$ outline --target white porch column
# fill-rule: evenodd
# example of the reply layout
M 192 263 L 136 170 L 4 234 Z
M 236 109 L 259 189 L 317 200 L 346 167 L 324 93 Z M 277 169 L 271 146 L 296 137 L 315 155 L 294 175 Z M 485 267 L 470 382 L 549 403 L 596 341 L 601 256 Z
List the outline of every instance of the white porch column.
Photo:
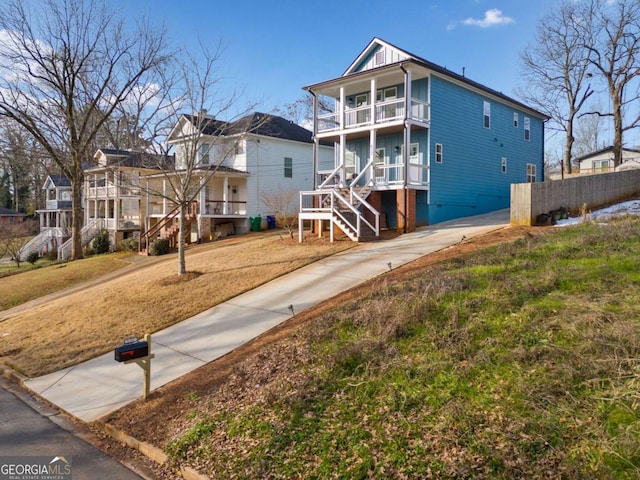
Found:
M 162 202 L 163 216 L 167 214 L 167 201 L 166 194 L 167 190 L 166 179 L 163 179 L 162 190 L 163 194 L 162 197 Z
M 345 118 L 346 98 L 345 94 L 344 87 L 340 87 L 340 91 L 339 110 L 339 116 L 340 130 L 342 130 L 347 127 L 345 127 Z
M 345 133 L 340 135 L 339 156 L 339 163 L 341 167 L 340 172 L 340 183 L 344 182 L 346 173 L 345 168 L 345 159 L 346 141 L 346 137 Z
M 229 207 L 228 203 L 229 199 L 229 179 L 226 175 L 223 179 L 223 196 L 222 194 L 223 204 L 222 213 L 226 215 L 227 214 L 229 213 Z
M 370 85 L 370 99 L 371 97 L 370 106 L 370 115 L 371 123 L 373 124 L 377 123 L 376 113 L 377 89 L 377 82 L 375 78 L 372 78 Z
M 372 165 L 369 174 L 371 176 L 370 180 L 365 177 L 365 181 L 373 180 L 375 184 L 375 166 L 377 160 L 375 156 L 376 152 L 377 134 L 376 129 L 370 129 L 370 145 L 369 160 Z
M 201 215 L 207 213 L 206 196 L 206 180 L 204 177 L 200 177 L 200 186 L 199 199 L 198 214 Z

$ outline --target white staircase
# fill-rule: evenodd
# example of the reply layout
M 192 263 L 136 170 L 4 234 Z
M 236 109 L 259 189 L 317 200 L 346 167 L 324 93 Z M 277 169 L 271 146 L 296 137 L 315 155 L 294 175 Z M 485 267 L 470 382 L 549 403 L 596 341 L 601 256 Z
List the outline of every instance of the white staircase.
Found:
M 22 248 L 19 253 L 21 261 L 26 261 L 27 256 L 32 252 L 37 252 L 41 257 L 45 252 L 47 247 L 51 245 L 54 239 L 60 239 L 64 238 L 64 233 L 62 228 L 50 228 L 42 231 L 34 237 L 24 246 Z
M 377 238 L 380 232 L 379 219 L 380 215 L 378 211 L 369 204 L 366 200 L 371 190 L 370 185 L 360 186 L 355 179 L 350 186 L 333 186 L 329 187 L 324 184 L 317 190 L 312 192 L 300 192 L 299 233 L 299 241 L 302 241 L 302 226 L 304 220 L 330 220 L 330 240 L 334 241 L 334 226 L 338 227 L 343 233 L 353 241 L 359 242 Z
M 81 229 L 81 243 L 83 247 L 87 246 L 92 241 L 95 236 L 102 228 L 102 222 L 98 219 L 94 219 Z M 71 237 L 58 248 L 58 261 L 67 261 L 71 256 L 73 238 Z

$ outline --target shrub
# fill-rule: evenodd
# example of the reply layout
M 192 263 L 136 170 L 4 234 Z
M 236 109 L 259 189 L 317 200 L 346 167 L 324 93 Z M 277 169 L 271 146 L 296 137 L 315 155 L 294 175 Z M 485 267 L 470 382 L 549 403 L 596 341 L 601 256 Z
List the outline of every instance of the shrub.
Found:
M 103 231 L 98 232 L 94 238 L 92 244 L 92 248 L 95 254 L 102 254 L 110 252 L 110 243 L 109 233 L 105 230 L 101 230 Z
M 32 265 L 33 265 L 38 261 L 39 257 L 39 253 L 36 251 L 31 251 L 26 257 L 26 261 Z
M 132 237 L 124 239 L 120 242 L 120 250 L 127 252 L 134 252 L 138 251 L 138 240 L 140 240 L 136 237 Z
M 149 248 L 149 254 L 156 256 L 163 255 L 169 253 L 169 243 L 168 239 L 157 239 L 152 242 Z

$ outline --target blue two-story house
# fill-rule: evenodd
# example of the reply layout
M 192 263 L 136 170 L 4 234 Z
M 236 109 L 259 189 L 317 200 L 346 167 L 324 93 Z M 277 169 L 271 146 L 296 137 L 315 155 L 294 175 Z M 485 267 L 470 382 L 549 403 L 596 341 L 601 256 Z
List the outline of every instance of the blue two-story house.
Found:
M 354 240 L 378 235 L 381 227 L 395 228 L 403 232 L 413 231 L 417 227 L 510 207 L 510 184 L 543 181 L 543 163 L 545 115 L 516 100 L 392 45 L 375 37 L 341 77 L 304 87 L 314 98 L 314 129 L 315 149 L 328 142 L 334 143 L 335 157 L 333 168 L 327 170 L 321 162 L 315 162 L 316 178 L 315 191 L 301 192 L 300 228 L 305 220 L 328 220 L 332 234 L 337 227 Z

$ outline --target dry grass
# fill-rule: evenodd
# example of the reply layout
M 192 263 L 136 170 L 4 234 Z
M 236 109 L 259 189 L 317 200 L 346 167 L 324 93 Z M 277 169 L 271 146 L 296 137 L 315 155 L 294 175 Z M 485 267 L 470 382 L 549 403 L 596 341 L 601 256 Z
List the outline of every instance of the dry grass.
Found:
M 129 264 L 122 260 L 126 255 L 104 255 L 88 258 L 80 261 L 34 269 L 24 261 L 19 271 L 15 266 L 11 271 L 12 275 L 0 278 L 0 312 L 51 293 L 77 285 L 104 274 L 120 269 Z
M 152 333 L 190 317 L 239 294 L 323 257 L 351 247 L 352 242 L 338 242 L 310 241 L 302 244 L 273 235 L 249 237 L 240 241 L 235 239 L 193 249 L 187 252 L 187 270 L 198 273 L 183 281 L 176 281 L 177 261 L 175 255 L 168 256 L 167 260 L 147 267 L 33 308 L 0 322 L 0 357 L 6 357 L 5 362 L 25 375 L 37 376 L 75 364 L 111 350 L 126 337 Z

